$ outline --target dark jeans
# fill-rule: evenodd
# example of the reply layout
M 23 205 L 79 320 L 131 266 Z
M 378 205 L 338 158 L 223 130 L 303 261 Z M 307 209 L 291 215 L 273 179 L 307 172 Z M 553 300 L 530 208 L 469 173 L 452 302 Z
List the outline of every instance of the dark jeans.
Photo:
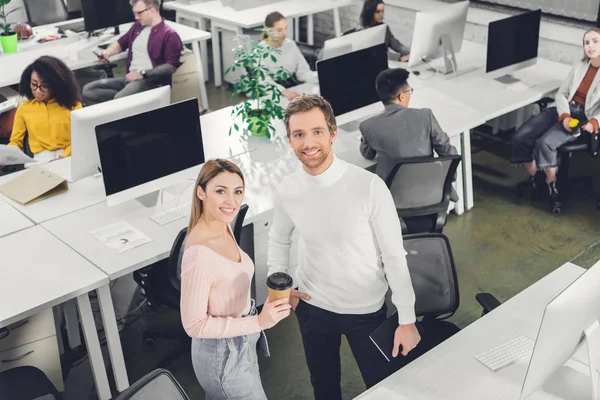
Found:
M 372 387 L 395 371 L 393 363 L 388 363 L 370 339 L 369 334 L 385 321 L 387 308 L 385 304 L 381 309 L 374 313 L 361 315 L 353 314 L 337 314 L 311 305 L 301 300 L 296 310 L 296 314 L 300 327 L 306 359 L 316 400 L 341 400 L 341 365 L 340 354 L 341 336 L 345 334 L 367 388 Z
M 512 141 L 512 155 L 511 162 L 515 164 L 530 163 L 535 159 L 538 170 L 542 170 L 558 166 L 558 154 L 557 149 L 561 146 L 571 141 L 576 140 L 576 137 L 567 132 L 558 120 L 558 113 L 555 107 L 551 107 L 526 121 L 517 131 Z M 575 103 L 571 103 L 570 115 L 574 118 L 580 119 L 580 127 L 587 122 L 583 109 L 584 107 Z

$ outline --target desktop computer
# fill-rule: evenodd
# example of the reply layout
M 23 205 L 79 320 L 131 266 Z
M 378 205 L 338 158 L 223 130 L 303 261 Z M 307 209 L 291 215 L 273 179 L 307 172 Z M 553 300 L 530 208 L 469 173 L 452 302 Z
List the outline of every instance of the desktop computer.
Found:
M 148 91 L 82 108 L 71 112 L 71 177 L 66 179 L 73 182 L 100 172 L 100 162 L 95 134 L 95 126 L 130 116 L 146 112 L 169 105 L 171 94 L 170 86 L 164 86 Z
M 457 66 L 455 54 L 461 51 L 467 14 L 470 3 L 468 0 L 457 3 L 437 8 L 434 10 L 419 12 L 416 15 L 409 62 L 409 67 L 414 67 L 420 64 L 436 58 L 443 58 L 444 62 L 444 73 L 457 72 Z
M 380 101 L 375 86 L 376 78 L 379 73 L 388 69 L 387 48 L 386 43 L 316 62 L 319 82 L 320 95 L 331 103 L 335 117 Z
M 503 83 L 513 83 L 519 80 L 507 74 L 535 64 L 537 60 L 541 17 L 540 9 L 489 23 L 488 31 L 486 72 L 489 76 Z
M 135 20 L 129 0 L 81 0 L 81 5 L 84 21 L 85 31 L 91 33 L 98 30 L 115 27 L 115 35 L 120 34 L 119 25 L 135 21 Z
M 562 391 L 569 394 L 569 398 L 598 400 L 598 373 L 600 350 L 600 261 L 582 275 L 551 301 L 547 305 L 544 313 L 523 385 L 520 399 L 525 400 L 537 390 L 550 380 L 554 381 L 554 386 L 560 386 Z M 576 373 L 562 379 L 561 374 L 569 375 L 569 368 L 563 366 L 574 354 L 580 346 L 587 346 L 588 366 L 591 382 L 587 385 L 579 383 L 578 379 L 573 379 Z
M 97 126 L 96 136 L 108 206 L 115 205 L 129 200 L 136 199 L 146 206 L 156 205 L 158 191 L 195 177 L 190 175 L 190 170 L 205 162 L 200 122 L 198 99 L 191 99 L 147 112 Z
M 388 25 L 382 24 L 369 28 L 354 32 L 335 38 L 328 40 L 324 42 L 322 59 L 328 59 L 381 44 L 385 43 L 385 39 Z

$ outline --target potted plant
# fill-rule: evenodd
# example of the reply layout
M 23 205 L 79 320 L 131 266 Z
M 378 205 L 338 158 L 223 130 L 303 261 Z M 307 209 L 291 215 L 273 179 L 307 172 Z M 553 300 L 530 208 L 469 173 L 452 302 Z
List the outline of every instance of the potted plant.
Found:
M 273 72 L 265 66 L 263 62 L 268 59 L 275 63 L 277 62 L 277 56 L 282 51 L 267 45 L 263 45 L 259 42 L 251 45 L 249 36 L 243 35 L 237 38 L 239 44 L 235 50 L 236 62 L 226 70 L 225 74 L 236 72 L 241 73 L 239 80 L 233 85 L 233 97 L 235 98 L 240 95 L 245 95 L 247 100 L 235 106 L 232 112 L 233 123 L 229 130 L 230 136 L 233 128 L 239 132 L 238 116 L 246 125 L 246 129 L 252 135 L 270 138 L 275 131 L 272 121 L 274 118 L 283 119 L 285 109 L 279 105 L 282 96 L 280 91 L 273 82 L 290 80 L 290 74 L 282 67 Z
M 11 26 L 7 20 L 7 16 L 18 9 L 13 9 L 12 11 L 6 12 L 6 7 L 12 0 L 0 0 L 0 18 L 2 21 L 0 24 L 0 43 L 4 52 L 7 53 L 17 53 L 17 34 L 11 31 Z

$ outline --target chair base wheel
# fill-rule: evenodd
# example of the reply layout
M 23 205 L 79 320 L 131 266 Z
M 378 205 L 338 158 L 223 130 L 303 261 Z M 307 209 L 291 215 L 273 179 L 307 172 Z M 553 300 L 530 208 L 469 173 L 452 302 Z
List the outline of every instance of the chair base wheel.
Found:
M 552 214 L 557 215 L 562 213 L 562 205 L 553 205 L 551 209 Z
M 152 338 L 147 338 L 143 340 L 145 341 L 144 342 L 145 346 L 150 347 L 154 346 L 155 344 L 155 340 Z

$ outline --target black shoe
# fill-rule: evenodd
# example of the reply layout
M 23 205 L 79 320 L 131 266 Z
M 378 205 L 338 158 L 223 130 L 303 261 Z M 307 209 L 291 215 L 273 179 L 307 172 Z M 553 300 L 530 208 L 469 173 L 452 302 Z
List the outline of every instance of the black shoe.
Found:
M 533 201 L 537 201 L 541 199 L 542 198 L 542 194 L 538 187 L 536 180 L 536 176 L 534 175 L 535 176 L 530 176 L 532 190 L 531 195 L 531 200 Z
M 558 191 L 556 181 L 553 181 L 548 183 L 549 194 L 550 198 L 551 206 L 551 210 L 553 214 L 560 214 L 562 210 L 562 199 Z

